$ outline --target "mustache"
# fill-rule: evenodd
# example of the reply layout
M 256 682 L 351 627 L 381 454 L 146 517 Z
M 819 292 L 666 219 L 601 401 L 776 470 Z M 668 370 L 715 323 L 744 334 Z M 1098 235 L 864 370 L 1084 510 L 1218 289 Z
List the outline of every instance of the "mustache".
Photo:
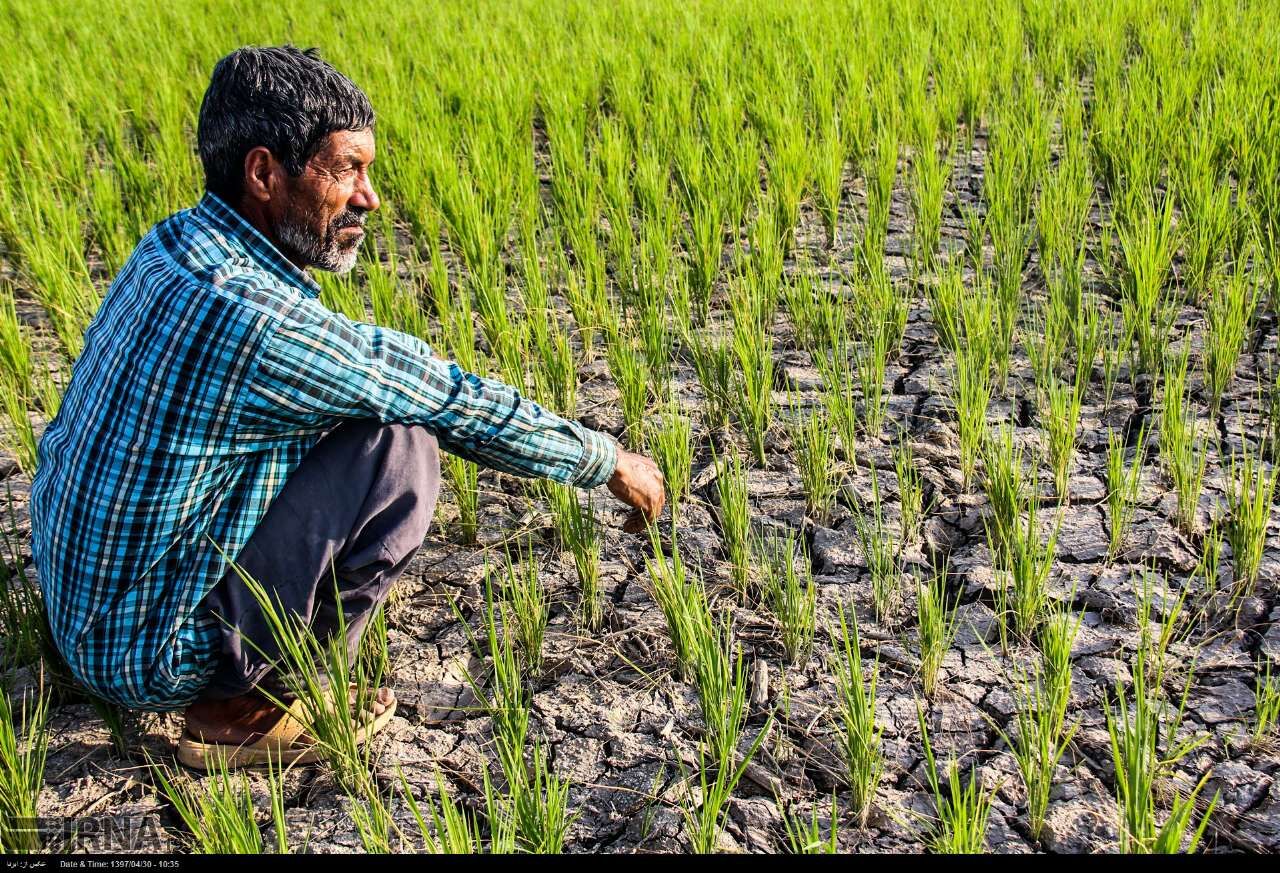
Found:
M 362 228 L 365 226 L 368 210 L 349 207 L 331 223 L 330 228 L 331 232 L 335 232 L 350 227 L 358 227 Z

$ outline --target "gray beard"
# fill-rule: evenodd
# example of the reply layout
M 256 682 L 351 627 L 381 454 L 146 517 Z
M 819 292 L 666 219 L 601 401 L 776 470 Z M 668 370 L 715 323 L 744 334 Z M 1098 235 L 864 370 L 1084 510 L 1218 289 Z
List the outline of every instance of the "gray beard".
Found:
M 291 249 L 304 264 L 337 274 L 347 273 L 354 267 L 363 235 L 344 245 L 337 232 L 340 228 L 330 227 L 323 238 L 317 235 L 307 226 L 293 221 L 291 217 L 284 217 L 275 229 L 280 241 Z

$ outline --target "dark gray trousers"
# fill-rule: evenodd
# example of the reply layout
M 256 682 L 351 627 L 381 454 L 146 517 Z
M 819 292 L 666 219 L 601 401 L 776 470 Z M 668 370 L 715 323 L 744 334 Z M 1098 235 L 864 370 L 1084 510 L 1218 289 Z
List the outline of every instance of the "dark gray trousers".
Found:
M 320 640 L 337 632 L 339 602 L 346 625 L 348 652 L 354 658 L 367 623 L 425 539 L 438 497 L 440 474 L 437 440 L 421 425 L 383 424 L 375 420 L 349 420 L 324 435 L 293 471 L 235 562 L 287 610 L 308 621 Z M 287 691 L 272 667 L 279 653 L 263 611 L 233 567 L 208 594 L 205 603 L 216 616 L 223 616 L 221 661 L 202 696 L 220 700 L 244 694 L 256 687 L 287 697 Z

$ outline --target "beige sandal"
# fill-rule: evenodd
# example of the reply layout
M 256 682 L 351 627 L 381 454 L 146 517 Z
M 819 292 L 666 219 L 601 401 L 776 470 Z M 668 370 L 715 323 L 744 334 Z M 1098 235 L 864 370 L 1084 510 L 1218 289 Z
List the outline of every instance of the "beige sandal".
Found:
M 271 764 L 282 765 L 313 763 L 325 757 L 326 749 L 320 743 L 299 743 L 297 739 L 307 731 L 306 707 L 300 698 L 294 701 L 273 726 L 255 741 L 235 745 L 228 743 L 205 743 L 184 731 L 177 748 L 177 758 L 183 764 L 194 769 L 208 771 L 215 758 L 220 767 L 231 768 Z M 358 727 L 356 741 L 361 744 L 382 730 L 395 713 L 397 701 L 394 697 L 384 711 Z M 350 683 L 349 692 L 357 689 L 356 683 Z

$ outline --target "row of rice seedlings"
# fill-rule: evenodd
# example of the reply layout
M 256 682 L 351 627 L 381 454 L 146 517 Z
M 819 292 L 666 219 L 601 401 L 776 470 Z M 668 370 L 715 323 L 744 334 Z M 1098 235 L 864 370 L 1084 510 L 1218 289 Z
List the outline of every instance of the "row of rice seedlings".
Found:
M 643 425 L 647 409 L 649 388 L 652 375 L 645 357 L 632 339 L 624 334 L 610 336 L 606 349 L 606 354 L 610 372 L 620 393 L 619 404 L 622 410 L 627 439 L 633 450 L 644 447 L 644 432 Z
M 911 203 L 914 221 L 914 240 L 917 266 L 921 274 L 931 271 L 937 263 L 937 251 L 940 239 L 941 219 L 944 194 L 951 171 L 951 153 L 941 154 L 932 144 L 934 140 L 930 137 L 927 144 L 913 154 L 911 165 Z
M 774 378 L 773 339 L 768 329 L 769 322 L 757 304 L 748 312 L 742 311 L 735 314 L 732 346 L 738 368 L 737 410 L 740 423 L 756 463 L 763 468 L 767 464 L 766 453 L 767 437 L 773 421 L 772 393 Z
M 650 433 L 647 442 L 653 457 L 664 477 L 670 504 L 672 520 L 679 521 L 681 504 L 689 497 L 693 452 L 692 421 L 680 412 L 678 404 L 672 398 L 663 413 L 649 421 Z
M 6 853 L 26 853 L 38 851 L 42 848 L 37 828 L 38 799 L 43 782 L 49 740 L 48 725 L 50 699 L 42 683 L 34 694 L 28 693 L 22 696 L 20 710 L 14 711 L 18 698 L 7 690 L 0 694 L 0 848 Z
M 1133 208 L 1133 214 L 1126 213 L 1118 225 L 1118 234 L 1125 261 L 1125 272 L 1121 289 L 1123 318 L 1134 342 L 1133 373 L 1155 376 L 1159 374 L 1169 333 L 1177 312 L 1176 296 L 1166 282 L 1171 267 L 1174 245 L 1172 222 L 1173 195 L 1166 192 L 1161 205 L 1157 206 L 1144 196 Z
M 688 351 L 704 396 L 701 408 L 703 419 L 708 429 L 714 431 L 728 426 L 735 403 L 733 388 L 733 378 L 735 366 L 731 344 L 721 339 L 710 339 L 692 332 L 685 335 L 684 346 Z
M 875 468 L 871 468 L 872 478 L 872 496 L 869 508 L 859 507 L 853 513 L 854 529 L 870 576 L 874 607 L 878 619 L 885 620 L 893 614 L 900 602 L 901 573 L 899 559 L 901 544 L 886 522 Z
M 1232 454 L 1229 472 L 1225 478 L 1227 514 L 1224 535 L 1231 546 L 1236 598 L 1250 592 L 1257 581 L 1265 545 L 1280 469 L 1273 465 L 1269 467 L 1246 446 L 1239 455 Z
M 992 393 L 992 302 L 990 298 L 980 295 L 965 300 L 961 310 L 965 341 L 963 345 L 955 349 L 954 360 L 955 377 L 952 400 L 957 422 L 962 480 L 965 488 L 971 487 L 978 458 L 987 431 L 986 416 Z
M 452 454 L 446 453 L 442 456 L 442 466 L 445 478 L 449 485 L 457 511 L 456 525 L 460 541 L 468 546 L 476 543 L 478 529 L 479 497 L 479 467 L 473 462 Z
M 777 537 L 759 544 L 759 551 L 763 553 L 763 578 L 761 584 L 763 600 L 779 622 L 784 652 L 789 663 L 798 663 L 807 659 L 812 649 L 816 623 L 816 592 L 811 561 L 806 548 L 798 542 L 793 532 L 785 537 Z
M 864 173 L 867 195 L 867 211 L 862 243 L 862 259 L 868 263 L 878 263 L 882 260 L 886 243 L 894 182 L 897 171 L 900 150 L 898 133 L 890 124 L 877 129 L 875 144 L 864 166 Z
M 807 409 L 798 408 L 792 400 L 793 421 L 789 430 L 805 498 L 807 515 L 820 525 L 828 520 L 836 501 L 840 485 L 840 470 L 835 457 L 834 435 L 826 414 L 821 408 Z
M 865 679 L 856 616 L 848 623 L 841 603 L 838 608 L 841 634 L 834 649 L 837 692 L 836 707 L 840 718 L 836 726 L 840 749 L 851 794 L 851 806 L 861 825 L 865 825 L 885 767 L 882 740 L 884 727 L 877 725 L 875 715 L 879 668 L 878 662 L 873 662 L 869 680 Z
M 930 739 L 923 707 L 917 702 L 918 723 L 925 759 L 925 773 L 934 801 L 936 819 L 926 839 L 931 851 L 940 854 L 979 854 L 985 851 L 987 825 L 995 790 L 984 790 L 975 765 L 971 767 L 967 780 L 962 781 L 959 765 L 954 758 L 949 759 L 943 772 L 939 770 Z
M 944 570 L 936 570 L 927 581 L 917 583 L 917 624 L 921 679 L 923 690 L 926 697 L 932 697 L 937 685 L 942 663 L 958 632 L 958 617 L 959 593 L 953 596 L 947 591 L 947 577 Z
M 1164 372 L 1163 405 L 1160 416 L 1160 448 L 1165 467 L 1172 480 L 1177 498 L 1177 524 L 1188 536 L 1195 531 L 1197 513 L 1208 457 L 1208 442 L 1201 436 L 1194 412 L 1187 408 L 1187 370 L 1189 347 L 1169 360 Z
M 256 820 L 253 794 L 248 775 L 242 770 L 232 772 L 223 756 L 213 756 L 207 777 L 197 782 L 169 772 L 167 768 L 152 762 L 151 770 L 157 791 L 173 809 L 189 833 L 188 847 L 195 854 L 263 854 L 269 847 Z M 280 762 L 271 761 L 267 767 L 267 790 L 270 803 L 273 841 L 269 846 L 276 854 L 287 854 L 290 850 L 285 812 Z
M 1126 534 L 1134 516 L 1142 485 L 1142 472 L 1146 456 L 1146 423 L 1145 420 L 1139 431 L 1135 445 L 1133 458 L 1126 467 L 1125 457 L 1126 451 L 1123 438 L 1112 429 L 1108 431 L 1107 471 L 1107 495 L 1109 526 L 1109 536 L 1107 561 L 1114 561 L 1124 544 Z
M 1022 448 L 1016 442 L 1012 425 L 1004 424 L 983 442 L 982 451 L 984 474 L 984 488 L 992 512 L 987 534 L 994 555 L 1013 541 L 1020 520 L 1028 502 L 1028 493 L 1031 486 L 1024 471 Z
M 821 397 L 827 419 L 837 439 L 845 461 L 852 466 L 857 466 L 857 448 L 859 435 L 862 430 L 862 419 L 859 412 L 858 393 L 859 378 L 853 358 L 847 328 L 842 321 L 833 346 L 829 353 L 817 355 L 815 361 L 825 383 Z
M 751 563 L 750 546 L 750 506 L 746 472 L 737 453 L 716 460 L 717 468 L 716 484 L 719 528 L 725 557 L 729 564 L 732 583 L 741 602 L 747 602 Z
M 695 677 L 695 660 L 698 654 L 696 641 L 710 611 L 705 588 L 699 574 L 688 574 L 677 544 L 673 541 L 669 558 L 663 550 L 655 526 L 649 528 L 654 555 L 645 563 L 654 599 L 663 614 L 674 651 L 677 673 L 687 680 Z
M 920 528 L 925 511 L 924 502 L 924 486 L 922 474 L 916 464 L 910 442 L 905 434 L 894 444 L 894 466 L 898 487 L 899 505 L 903 543 L 909 543 Z
M 543 488 L 552 510 L 554 523 L 561 545 L 571 553 L 581 589 L 579 609 L 579 620 L 583 627 L 592 630 L 598 629 L 603 616 L 602 595 L 600 584 L 600 565 L 603 536 L 595 517 L 593 499 L 589 493 L 585 506 L 579 499 L 577 489 L 548 481 Z

